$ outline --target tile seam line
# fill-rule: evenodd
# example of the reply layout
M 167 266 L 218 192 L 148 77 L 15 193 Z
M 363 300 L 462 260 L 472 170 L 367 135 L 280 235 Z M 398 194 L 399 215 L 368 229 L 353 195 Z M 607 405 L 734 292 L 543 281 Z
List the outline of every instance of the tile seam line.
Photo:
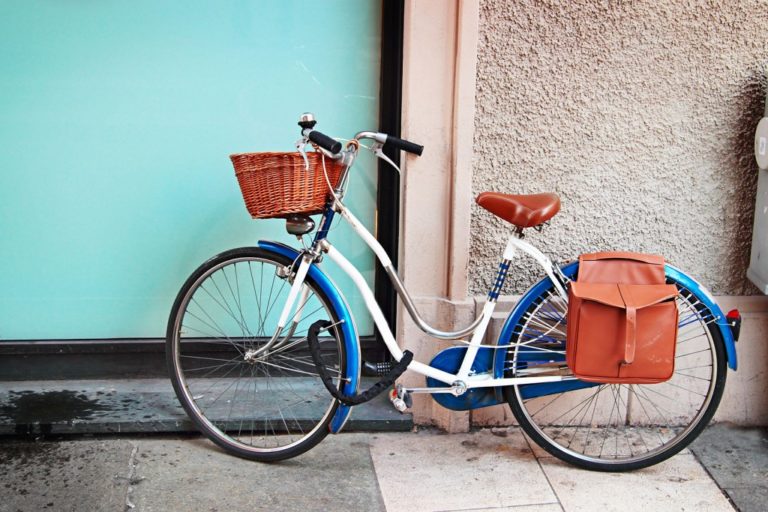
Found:
M 387 504 L 383 493 L 381 487 L 375 461 L 372 452 L 371 447 L 371 443 L 369 442 L 366 448 L 368 453 L 368 457 L 370 461 L 376 486 L 378 492 L 379 500 L 385 512 L 388 510 Z
M 129 467 L 129 472 L 127 478 L 127 483 L 128 485 L 126 490 L 125 503 L 126 510 L 132 510 L 136 507 L 133 501 L 134 486 L 133 484 L 138 464 L 138 457 L 139 447 L 136 443 L 129 441 L 132 448 L 128 463 Z
M 694 450 L 688 447 L 688 451 L 692 456 L 695 461 L 700 465 L 712 482 L 716 485 L 718 489 L 721 493 L 726 499 L 733 509 L 738 512 L 740 510 L 724 487 L 720 485 L 718 481 L 710 471 L 708 467 L 704 464 Z
M 561 510 L 565 512 L 565 509 L 561 499 L 556 490 L 552 484 L 548 474 L 541 463 L 540 458 L 536 454 L 527 435 L 523 432 L 521 427 L 521 432 L 526 443 L 531 451 L 531 453 L 545 478 L 545 479 Z
M 537 507 L 547 505 L 560 505 L 560 503 L 556 501 L 552 502 L 548 502 L 534 503 L 518 505 L 512 505 L 496 507 L 486 507 L 454 509 L 447 509 L 435 511 L 436 512 L 467 512 L 480 511 L 491 510 L 489 511 L 497 510 L 502 511 L 512 509 L 523 509 L 533 507 Z

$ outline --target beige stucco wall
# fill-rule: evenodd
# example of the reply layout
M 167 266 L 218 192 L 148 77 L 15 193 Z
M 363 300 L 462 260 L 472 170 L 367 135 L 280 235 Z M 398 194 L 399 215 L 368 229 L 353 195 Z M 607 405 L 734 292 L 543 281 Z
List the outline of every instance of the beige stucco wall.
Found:
M 604 2 L 535 2 L 483 0 L 406 0 L 403 100 L 403 136 L 426 145 L 423 157 L 406 156 L 403 163 L 400 273 L 426 321 L 440 329 L 453 330 L 466 326 L 479 311 L 510 227 L 470 204 L 472 194 L 484 190 L 526 193 L 552 189 L 563 196 L 563 211 L 543 233 L 531 232 L 527 238 L 555 258 L 566 259 L 588 250 L 617 248 L 661 253 L 714 289 L 724 310 L 738 306 L 744 316 L 737 372 L 729 372 L 726 391 L 715 420 L 762 426 L 767 423 L 768 297 L 751 295 L 756 291 L 744 278 L 749 251 L 757 169 L 752 154 L 754 128 L 763 111 L 762 67 L 768 63 L 768 4 L 757 2 L 714 2 L 711 7 L 632 2 L 603 7 Z M 414 421 L 457 431 L 476 425 L 508 424 L 513 420 L 507 405 L 469 412 L 448 412 L 425 395 L 414 395 Z M 424 362 L 452 342 L 438 342 L 421 332 L 401 307 L 397 329 L 397 341 Z M 515 298 L 503 296 L 485 341 L 493 344 Z M 503 292 L 517 294 L 541 274 L 529 265 Z M 424 378 L 410 371 L 400 381 L 407 386 L 423 387 Z
M 757 170 L 752 151 L 754 129 L 763 112 L 764 90 L 763 70 L 768 62 L 768 3 L 758 0 L 699 2 L 653 1 L 621 2 L 506 0 L 481 0 L 480 9 L 472 193 L 489 190 L 520 194 L 554 190 L 563 200 L 562 211 L 542 233 L 531 232 L 528 239 L 557 260 L 594 250 L 623 249 L 664 254 L 672 263 L 688 271 L 717 294 L 751 294 L 757 292 L 745 279 L 749 256 Z M 469 281 L 469 294 L 483 294 L 492 282 L 508 226 L 473 205 Z M 529 263 L 522 274 L 512 275 L 505 293 L 519 293 L 534 280 L 529 272 L 541 273 Z

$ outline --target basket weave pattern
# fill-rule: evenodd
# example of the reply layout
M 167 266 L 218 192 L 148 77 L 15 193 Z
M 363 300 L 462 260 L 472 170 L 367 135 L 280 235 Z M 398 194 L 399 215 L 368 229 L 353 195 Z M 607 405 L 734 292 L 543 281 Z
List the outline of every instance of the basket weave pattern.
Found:
M 310 169 L 305 169 L 304 158 L 297 152 L 261 152 L 230 155 L 248 212 L 254 219 L 282 217 L 294 213 L 313 214 L 322 212 L 329 193 L 323 170 L 322 154 L 318 152 L 310 152 L 306 154 Z M 325 166 L 330 184 L 336 187 L 344 167 L 337 161 L 326 157 Z

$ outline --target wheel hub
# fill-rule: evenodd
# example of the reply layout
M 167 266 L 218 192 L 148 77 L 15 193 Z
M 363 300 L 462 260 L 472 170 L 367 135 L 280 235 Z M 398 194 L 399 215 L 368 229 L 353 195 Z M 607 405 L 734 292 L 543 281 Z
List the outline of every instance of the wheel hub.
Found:
M 250 349 L 245 352 L 243 357 L 244 361 L 251 364 L 255 364 L 257 362 L 257 358 L 259 354 L 259 351 L 254 349 Z

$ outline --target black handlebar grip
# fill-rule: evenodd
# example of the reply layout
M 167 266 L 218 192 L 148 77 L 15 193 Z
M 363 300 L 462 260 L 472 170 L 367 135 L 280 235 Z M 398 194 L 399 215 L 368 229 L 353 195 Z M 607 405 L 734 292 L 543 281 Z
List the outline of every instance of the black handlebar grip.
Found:
M 387 135 L 386 144 L 390 144 L 395 147 L 402 150 L 416 155 L 421 157 L 424 147 L 424 146 L 416 144 L 407 140 L 402 139 L 395 137 L 391 135 Z
M 342 148 L 342 143 L 318 131 L 312 130 L 308 136 L 309 140 L 315 143 L 319 146 L 329 151 L 333 154 L 336 154 L 340 152 Z

